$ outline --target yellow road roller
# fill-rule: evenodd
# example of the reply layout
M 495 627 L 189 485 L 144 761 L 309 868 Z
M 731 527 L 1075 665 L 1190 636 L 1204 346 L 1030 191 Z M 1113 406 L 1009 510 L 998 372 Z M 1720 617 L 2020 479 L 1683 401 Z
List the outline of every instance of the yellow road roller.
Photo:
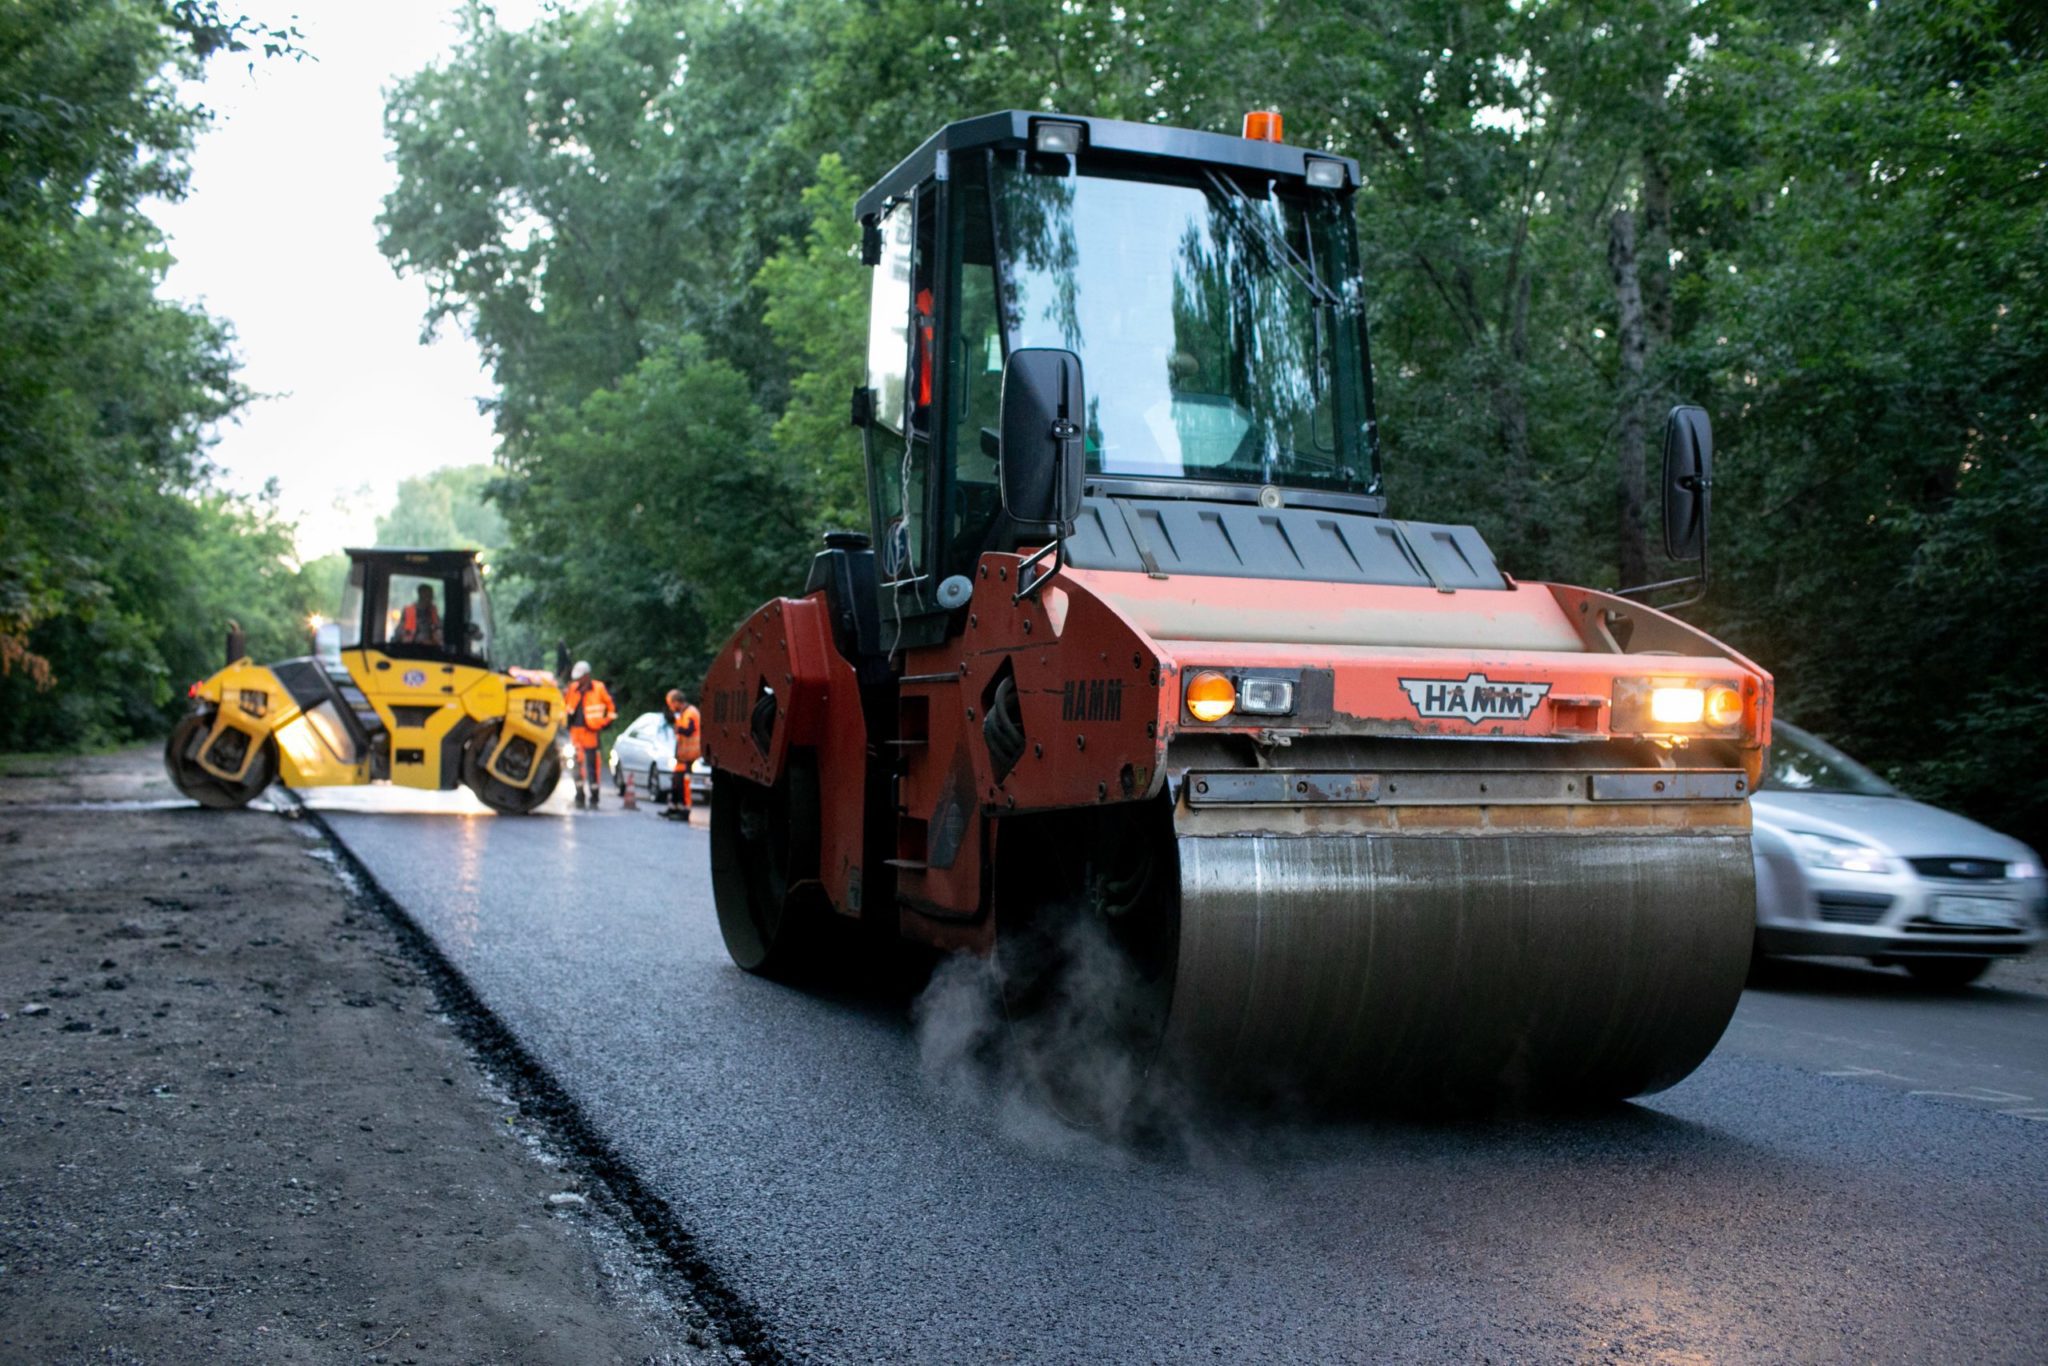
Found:
M 207 807 L 242 807 L 277 779 L 293 789 L 384 782 L 426 790 L 452 790 L 460 783 L 498 813 L 523 815 L 545 802 L 561 776 L 554 744 L 566 710 L 557 685 L 543 678 L 494 670 L 490 662 L 491 612 L 475 550 L 348 549 L 349 573 L 339 619 L 318 629 L 314 656 L 261 665 L 243 655 L 189 690 L 193 706 L 166 741 L 166 766 L 178 790 Z

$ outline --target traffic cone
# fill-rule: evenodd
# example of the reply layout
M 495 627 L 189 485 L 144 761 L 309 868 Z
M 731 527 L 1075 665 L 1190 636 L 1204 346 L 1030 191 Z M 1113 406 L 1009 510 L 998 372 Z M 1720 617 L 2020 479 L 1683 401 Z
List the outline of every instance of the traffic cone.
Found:
M 630 770 L 624 776 L 624 783 L 621 798 L 622 808 L 627 811 L 634 811 L 638 810 L 634 786 L 634 776 Z

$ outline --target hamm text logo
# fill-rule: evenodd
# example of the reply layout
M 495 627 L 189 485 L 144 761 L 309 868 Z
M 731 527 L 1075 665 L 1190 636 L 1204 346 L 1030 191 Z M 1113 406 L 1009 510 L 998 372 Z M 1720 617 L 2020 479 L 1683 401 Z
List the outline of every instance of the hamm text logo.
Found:
M 1494 682 L 1481 673 L 1472 673 L 1462 680 L 1422 679 L 1400 679 L 1402 685 L 1419 715 L 1426 719 L 1456 719 L 1475 724 L 1484 720 L 1527 720 L 1551 688 L 1549 683 Z

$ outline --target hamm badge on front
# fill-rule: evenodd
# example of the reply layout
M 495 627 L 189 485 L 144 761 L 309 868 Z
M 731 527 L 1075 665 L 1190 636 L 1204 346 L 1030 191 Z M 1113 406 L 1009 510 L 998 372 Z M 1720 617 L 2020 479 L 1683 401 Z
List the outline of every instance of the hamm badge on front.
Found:
M 404 684 L 409 687 L 420 687 L 426 684 L 426 676 L 423 671 L 412 670 L 406 672 L 403 678 Z
M 1462 679 L 1400 679 L 1418 714 L 1425 719 L 1458 719 L 1472 724 L 1485 720 L 1527 720 L 1551 688 L 1549 683 L 1496 682 L 1475 671 Z

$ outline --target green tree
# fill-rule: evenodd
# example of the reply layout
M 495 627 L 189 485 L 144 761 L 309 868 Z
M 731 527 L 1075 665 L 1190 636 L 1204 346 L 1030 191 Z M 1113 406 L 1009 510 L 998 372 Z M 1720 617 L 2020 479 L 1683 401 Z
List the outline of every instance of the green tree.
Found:
M 1689 362 L 1716 394 L 1720 441 L 1741 456 L 1723 467 L 1727 588 L 1716 597 L 1716 621 L 1778 672 L 1784 710 L 1887 768 L 1912 789 L 2048 843 L 2048 768 L 2038 723 L 2048 712 L 2048 638 L 2029 606 L 2048 585 L 2048 415 L 2048 324 L 2040 305 L 2048 246 L 2048 182 L 2040 173 L 2048 115 L 2048 22 L 2031 6 L 1977 2 L 1857 8 L 1810 42 L 1762 44 L 1715 61 L 1703 118 L 1723 139 L 1715 230 L 1690 302 L 1712 325 L 1698 329 Z
M 1598 0 L 1581 5 L 1493 0 L 1299 0 L 1293 4 L 774 0 L 621 0 L 507 34 L 478 6 L 450 60 L 400 87 L 390 115 L 401 180 L 383 219 L 386 252 L 483 341 L 500 381 L 501 503 L 536 625 L 616 650 L 635 679 L 688 668 L 745 606 L 791 585 L 813 531 L 866 520 L 844 396 L 860 376 L 867 273 L 853 260 L 855 195 L 946 120 L 999 108 L 1058 109 L 1235 132 L 1246 108 L 1281 103 L 1292 142 L 1354 155 L 1389 493 L 1399 514 L 1476 523 L 1516 574 L 1605 584 L 1658 576 L 1652 483 L 1658 421 L 1670 402 L 1707 403 L 1720 431 L 1716 580 L 1700 618 L 1777 672 L 1786 706 L 1921 790 L 2044 839 L 2042 636 L 2026 612 L 2043 572 L 2043 211 L 2044 19 L 2017 1 Z M 719 507 L 746 553 L 702 554 L 713 529 L 670 498 L 702 473 L 720 477 Z M 642 531 L 653 506 L 661 525 L 698 530 L 664 539 Z M 713 438 L 733 454 L 716 468 L 698 463 Z
M 225 616 L 214 585 L 231 582 L 249 595 L 236 609 L 265 637 L 284 636 L 300 605 L 288 534 L 266 501 L 233 501 L 211 491 L 205 452 L 208 428 L 240 404 L 225 324 L 157 295 L 168 259 L 143 207 L 150 197 L 177 198 L 186 188 L 185 152 L 207 116 L 180 91 L 212 57 L 261 44 L 268 52 L 291 50 L 291 37 L 197 0 L 112 0 L 90 5 L 28 0 L 0 10 L 0 328 L 0 746 L 37 746 L 96 741 L 159 729 L 183 681 L 217 665 Z
M 535 430 L 527 474 L 507 500 L 513 522 L 530 529 L 505 558 L 506 568 L 526 581 L 528 614 L 559 629 L 574 654 L 589 659 L 623 705 L 653 709 L 668 687 L 697 687 L 709 656 L 760 599 L 760 584 L 787 585 L 810 539 L 803 490 L 777 460 L 744 376 L 695 338 L 685 338 L 677 347 L 652 356 L 613 389 L 601 390 L 576 407 L 547 413 Z M 546 502 L 549 516 L 532 515 L 528 503 Z
M 754 281 L 764 299 L 763 319 L 776 345 L 788 356 L 796 373 L 785 409 L 773 425 L 772 438 L 787 468 L 797 472 L 810 490 L 820 521 L 829 526 L 866 529 L 868 520 L 860 441 L 849 423 L 849 397 L 856 386 L 865 382 L 868 270 L 859 264 L 854 204 L 862 187 L 837 154 L 827 153 L 819 162 L 817 181 L 803 192 L 803 205 L 813 213 L 807 234 L 764 262 Z
M 506 543 L 506 529 L 502 513 L 487 497 L 497 476 L 489 465 L 443 467 L 400 482 L 392 510 L 376 522 L 376 539 L 378 545 L 411 547 L 497 549 Z

